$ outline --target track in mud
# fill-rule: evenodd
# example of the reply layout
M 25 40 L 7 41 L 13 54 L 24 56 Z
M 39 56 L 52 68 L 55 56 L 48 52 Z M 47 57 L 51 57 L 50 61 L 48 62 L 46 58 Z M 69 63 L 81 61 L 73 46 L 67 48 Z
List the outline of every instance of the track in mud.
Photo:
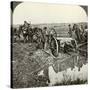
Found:
M 35 87 L 48 86 L 47 82 L 46 84 L 47 78 L 48 77 L 39 77 L 38 78 L 37 73 L 40 71 L 48 67 L 52 64 L 55 71 L 58 72 L 62 71 L 70 67 L 72 67 L 75 65 L 73 64 L 78 65 L 81 67 L 83 64 L 87 63 L 87 57 L 79 55 L 80 56 L 78 64 L 77 63 L 76 61 L 73 62 L 72 58 L 70 58 L 71 56 L 67 54 L 61 53 L 60 52 L 59 57 L 56 58 L 54 57 L 49 53 L 45 52 L 42 50 L 37 50 L 35 44 L 28 43 L 22 44 L 24 43 L 13 43 L 12 54 L 13 55 L 12 62 L 12 71 L 13 83 L 12 83 L 14 88 L 17 87 L 17 88 L 22 87 Z M 86 48 L 85 46 L 84 48 Z

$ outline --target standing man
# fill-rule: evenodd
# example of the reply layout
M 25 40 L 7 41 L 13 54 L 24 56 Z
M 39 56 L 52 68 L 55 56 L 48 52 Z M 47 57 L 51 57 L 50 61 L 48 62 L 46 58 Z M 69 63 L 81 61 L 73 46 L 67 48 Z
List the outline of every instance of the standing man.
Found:
M 51 28 L 50 35 L 54 35 L 52 36 L 56 38 L 57 36 L 57 34 L 54 28 Z
M 81 41 L 81 37 L 80 32 L 81 34 L 80 29 L 78 25 L 76 25 L 76 31 L 75 32 L 77 36 L 77 40 L 79 44 Z
M 44 49 L 47 50 L 48 50 L 49 46 L 49 31 L 46 26 L 45 28 L 44 26 L 43 31 L 45 42 Z
M 84 33 L 85 29 L 83 25 L 81 25 L 80 28 L 80 32 L 81 40 L 84 41 Z
M 70 37 L 72 37 L 72 29 L 70 24 L 68 25 L 69 29 L 69 33 L 68 31 Z
M 77 37 L 75 37 L 78 43 L 82 42 L 81 41 L 80 30 L 80 29 L 77 24 L 75 24 L 73 25 L 73 29 L 75 32 L 75 36 Z
M 76 40 L 77 40 L 77 37 L 75 31 L 76 31 L 76 27 L 74 23 L 72 30 L 72 38 Z
M 24 26 L 28 27 L 28 25 L 27 21 L 24 21 Z
M 24 24 L 22 29 L 23 31 L 22 30 L 23 33 L 24 41 L 25 43 L 28 39 L 28 29 L 29 25 L 26 20 L 25 22 L 24 20 Z
M 29 24 L 28 25 L 27 21 L 24 21 L 23 27 L 23 31 L 26 32 L 27 32 Z

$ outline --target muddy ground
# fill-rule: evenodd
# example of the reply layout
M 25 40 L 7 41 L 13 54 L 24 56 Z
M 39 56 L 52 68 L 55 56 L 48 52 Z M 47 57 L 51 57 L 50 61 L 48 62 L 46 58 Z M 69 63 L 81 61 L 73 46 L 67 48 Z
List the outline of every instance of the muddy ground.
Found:
M 60 58 L 64 58 L 70 56 L 70 55 L 62 53 L 59 54 L 59 59 L 55 59 L 52 55 L 46 52 L 43 51 L 45 50 L 37 50 L 36 46 L 33 42 L 33 44 L 29 43 L 13 43 L 12 46 L 12 58 L 11 62 L 12 66 L 11 69 L 12 67 L 12 79 L 11 77 L 12 83 L 12 87 L 15 88 L 19 88 L 34 87 L 41 87 L 48 86 L 47 79 L 49 77 L 45 77 L 39 76 L 37 74 L 39 70 L 40 72 L 40 67 L 41 69 L 46 68 L 47 70 L 48 64 L 53 63 L 57 60 L 58 61 L 62 61 L 61 60 Z M 73 67 L 73 61 L 72 59 L 74 58 L 69 58 L 68 60 L 63 63 L 60 63 L 59 72 L 61 69 L 61 71 L 68 68 L 69 67 Z M 84 64 L 87 63 L 87 57 L 83 56 L 80 56 L 80 58 L 78 64 L 77 63 L 75 60 L 76 64 L 74 65 L 77 65 L 81 67 L 84 62 Z M 56 72 L 58 72 L 57 67 L 57 62 L 53 65 L 53 66 Z M 76 81 L 72 83 L 71 82 L 67 84 L 79 84 L 81 83 L 81 84 L 85 82 L 81 82 L 80 81 L 77 83 Z M 43 65 L 45 65 L 46 63 L 46 66 L 43 67 Z M 63 84 L 64 86 L 64 83 Z

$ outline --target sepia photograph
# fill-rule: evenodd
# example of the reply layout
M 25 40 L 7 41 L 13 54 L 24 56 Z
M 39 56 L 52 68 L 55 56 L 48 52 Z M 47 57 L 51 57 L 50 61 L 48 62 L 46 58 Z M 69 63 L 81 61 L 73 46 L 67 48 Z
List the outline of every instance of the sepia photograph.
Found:
M 77 85 L 88 84 L 88 6 L 84 5 L 61 4 L 47 3 L 31 2 L 14 1 L 13 1 L 9 4 L 11 5 L 10 9 L 11 15 L 11 88 L 24 88 L 45 87 L 60 86 L 73 85 Z

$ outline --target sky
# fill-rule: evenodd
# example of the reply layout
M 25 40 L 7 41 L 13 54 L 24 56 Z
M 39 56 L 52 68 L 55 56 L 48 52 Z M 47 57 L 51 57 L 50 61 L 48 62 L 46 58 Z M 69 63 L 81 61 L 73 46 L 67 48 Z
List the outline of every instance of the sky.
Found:
M 88 18 L 87 19 L 87 15 L 83 8 L 79 7 L 81 6 L 73 5 L 69 5 L 55 4 L 41 3 L 37 3 L 25 2 L 20 4 L 15 8 L 15 9 L 13 13 L 13 24 L 23 24 L 26 19 L 27 22 L 31 22 L 32 24 L 47 23 L 74 23 L 83 22 L 87 22 Z

